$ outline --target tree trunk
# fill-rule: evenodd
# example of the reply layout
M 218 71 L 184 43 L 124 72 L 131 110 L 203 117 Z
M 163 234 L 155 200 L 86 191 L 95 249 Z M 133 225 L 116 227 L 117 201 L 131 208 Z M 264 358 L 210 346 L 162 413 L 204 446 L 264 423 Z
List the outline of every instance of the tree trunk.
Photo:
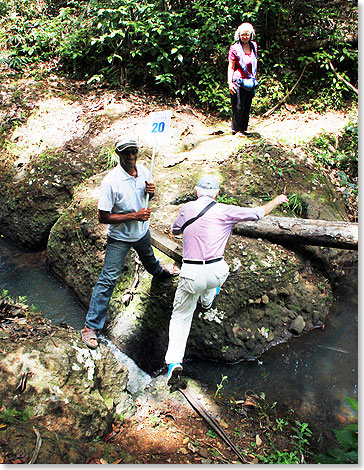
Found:
M 257 222 L 248 221 L 239 223 L 234 227 L 233 232 L 242 235 L 255 238 L 265 238 L 278 243 L 286 242 L 319 246 L 324 246 L 354 250 L 358 250 L 358 224 L 341 221 L 331 221 L 268 216 Z

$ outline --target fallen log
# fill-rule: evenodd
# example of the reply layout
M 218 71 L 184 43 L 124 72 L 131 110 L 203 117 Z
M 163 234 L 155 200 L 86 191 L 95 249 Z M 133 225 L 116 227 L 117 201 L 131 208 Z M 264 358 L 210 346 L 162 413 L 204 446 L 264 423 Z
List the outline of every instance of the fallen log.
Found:
M 341 221 L 332 221 L 283 217 L 268 216 L 258 221 L 247 221 L 236 224 L 232 233 L 254 238 L 264 238 L 277 243 L 291 243 L 338 248 L 352 250 L 358 250 L 358 224 Z M 166 236 L 157 230 L 151 229 L 152 245 L 180 264 L 182 263 L 182 242 L 179 243 Z
M 240 222 L 234 226 L 233 233 L 254 238 L 264 238 L 277 243 L 293 243 L 356 250 L 358 249 L 358 224 L 341 221 L 332 221 L 283 217 L 267 216 L 257 222 L 252 221 Z

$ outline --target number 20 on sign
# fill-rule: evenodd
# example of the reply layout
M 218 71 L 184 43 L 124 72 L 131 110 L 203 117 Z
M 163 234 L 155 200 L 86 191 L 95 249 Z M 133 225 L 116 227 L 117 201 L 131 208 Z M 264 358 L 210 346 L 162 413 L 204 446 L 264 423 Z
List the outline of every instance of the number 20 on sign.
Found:
M 169 137 L 169 133 L 171 117 L 172 111 L 163 111 L 159 112 L 154 112 L 149 115 L 150 125 L 150 131 L 149 135 L 155 140 L 161 140 Z

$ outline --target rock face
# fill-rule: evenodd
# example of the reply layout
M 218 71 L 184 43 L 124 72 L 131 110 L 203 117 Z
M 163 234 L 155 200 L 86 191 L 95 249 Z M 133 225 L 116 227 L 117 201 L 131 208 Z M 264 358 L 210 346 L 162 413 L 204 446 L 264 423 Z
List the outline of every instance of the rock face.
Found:
M 42 248 L 46 246 L 50 229 L 57 220 L 65 207 L 71 202 L 74 188 L 83 179 L 85 174 L 91 174 L 101 167 L 92 168 L 91 161 L 82 165 L 70 150 L 62 149 L 47 150 L 44 154 L 32 156 L 31 161 L 24 161 L 20 159 L 8 160 L 0 172 L 0 180 L 2 188 L 0 195 L 0 222 L 2 229 L 2 234 L 24 247 L 33 248 Z
M 107 226 L 99 224 L 97 217 L 97 205 L 101 181 L 105 174 L 101 174 L 88 180 L 87 184 L 79 186 L 72 205 L 64 211 L 63 215 L 52 228 L 49 236 L 47 248 L 47 262 L 49 266 L 66 284 L 72 288 L 83 304 L 88 305 L 92 292 L 93 287 L 102 269 L 104 252 L 106 247 L 106 234 Z
M 322 324 L 332 301 L 332 293 L 330 283 L 342 275 L 341 264 L 352 256 L 340 250 L 305 247 L 286 247 L 263 240 L 231 235 L 224 256 L 230 267 L 230 275 L 209 312 L 197 308 L 195 314 L 185 356 L 232 362 L 257 357 L 270 347 Z M 138 274 L 139 283 L 132 295 L 130 303 L 125 302 L 124 294 L 128 291 L 136 271 L 135 253 L 131 250 L 112 297 L 106 327 L 108 336 L 145 371 L 152 372 L 163 366 L 168 340 L 168 328 L 178 279 L 159 284 L 141 268 Z M 88 305 L 94 285 L 102 268 L 106 237 L 106 227 L 97 222 L 97 199 L 103 173 L 84 182 L 75 192 L 72 205 L 65 211 L 51 230 L 47 250 L 47 258 L 50 266 L 77 294 L 84 304 Z M 236 197 L 242 205 L 259 205 L 255 192 L 261 192 L 261 175 L 251 175 L 247 168 L 260 159 L 267 146 L 262 148 L 250 159 L 225 162 L 221 192 L 234 202 Z M 155 228 L 168 233 L 168 228 L 179 208 L 175 204 L 176 187 L 180 192 L 181 200 L 190 199 L 198 175 L 185 173 L 176 177 L 170 182 L 165 180 L 153 200 L 153 215 L 151 223 Z M 320 188 L 302 206 L 312 219 L 323 214 L 329 219 L 342 219 L 342 204 L 337 212 L 333 203 L 325 203 L 326 187 Z M 282 158 L 275 146 L 269 146 L 270 155 Z M 158 251 L 154 250 L 162 262 L 172 262 Z M 288 163 L 287 171 L 297 173 L 298 162 L 291 170 Z M 308 177 L 310 170 L 303 165 L 302 172 Z M 301 192 L 305 192 L 304 180 L 299 182 Z M 229 181 L 223 179 L 228 173 Z M 247 196 L 248 190 L 253 196 Z
M 15 410 L 43 427 L 75 439 L 91 439 L 106 432 L 115 414 L 116 407 L 121 413 L 120 404 L 126 405 L 128 372 L 125 366 L 117 361 L 109 350 L 103 344 L 95 351 L 88 349 L 81 341 L 79 335 L 69 328 L 56 327 L 36 313 L 30 312 L 22 307 L 9 307 L 3 302 L 0 308 L 2 315 L 0 335 L 1 342 L 0 395 L 2 406 L 9 410 Z
M 265 350 L 297 333 L 297 328 L 291 325 L 299 315 L 303 318 L 305 328 L 322 325 L 332 300 L 331 291 L 327 280 L 316 268 L 315 263 L 304 255 L 267 241 L 249 239 L 236 235 L 232 235 L 227 246 L 225 258 L 230 267 L 230 274 L 211 310 L 206 312 L 198 307 L 195 313 L 185 357 L 196 357 L 230 362 L 257 357 Z M 159 284 L 141 267 L 138 275 L 139 283 L 129 304 L 125 304 L 123 296 L 132 282 L 136 270 L 135 254 L 132 249 L 110 303 L 110 309 L 107 324 L 107 331 L 112 340 L 143 369 L 150 373 L 163 365 L 168 339 L 168 329 L 177 279 Z M 48 245 L 47 256 L 51 268 L 70 285 L 87 306 L 94 285 L 101 270 L 105 245 L 106 227 L 100 226 L 96 220 L 98 188 L 101 180 L 100 176 L 93 178 L 80 187 L 75 195 L 74 204 L 65 212 L 51 231 Z M 156 250 L 157 257 L 163 262 L 169 260 Z

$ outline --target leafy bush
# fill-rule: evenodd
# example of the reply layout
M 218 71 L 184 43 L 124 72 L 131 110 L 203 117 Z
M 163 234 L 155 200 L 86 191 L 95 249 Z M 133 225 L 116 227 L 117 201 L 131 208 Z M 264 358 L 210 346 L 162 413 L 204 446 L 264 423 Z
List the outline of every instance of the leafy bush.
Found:
M 340 447 L 329 451 L 323 454 L 315 455 L 314 453 L 314 457 L 319 464 L 358 464 L 358 423 L 346 425 L 343 429 L 332 429 L 340 446 Z M 356 399 L 348 397 L 344 397 L 346 403 L 350 406 L 358 413 L 358 402 Z
M 339 187 L 345 199 L 352 205 L 357 206 L 358 200 L 358 124 L 350 122 L 343 130 L 337 139 L 334 135 L 324 133 L 314 139 L 307 148 L 308 153 L 313 157 L 322 169 L 329 172 L 333 180 Z
M 334 74 L 328 65 L 330 60 L 346 79 L 357 83 L 357 49 L 346 42 L 347 36 L 355 33 L 357 26 L 357 7 L 353 0 L 345 0 L 339 5 L 330 1 L 313 3 L 306 0 L 245 0 L 243 4 L 230 0 L 176 0 L 148 2 L 144 0 L 65 0 L 40 2 L 33 0 L 0 0 L 0 10 L 6 13 L 0 21 L 3 31 L 0 42 L 10 53 L 2 61 L 10 67 L 22 69 L 31 61 L 56 60 L 64 70 L 90 82 L 106 82 L 112 85 L 142 85 L 167 92 L 172 96 L 191 99 L 208 109 L 218 110 L 224 117 L 230 114 L 230 97 L 226 83 L 228 49 L 233 40 L 234 31 L 243 20 L 254 24 L 257 34 L 259 58 L 258 78 L 261 84 L 254 102 L 255 113 L 263 112 L 277 102 L 296 83 L 304 64 L 309 64 L 305 76 L 290 97 L 291 101 L 303 99 L 320 108 L 320 101 L 325 100 L 325 105 L 342 106 L 346 98 L 352 97 L 352 93 Z M 303 46 L 318 40 L 322 45 L 308 53 Z

